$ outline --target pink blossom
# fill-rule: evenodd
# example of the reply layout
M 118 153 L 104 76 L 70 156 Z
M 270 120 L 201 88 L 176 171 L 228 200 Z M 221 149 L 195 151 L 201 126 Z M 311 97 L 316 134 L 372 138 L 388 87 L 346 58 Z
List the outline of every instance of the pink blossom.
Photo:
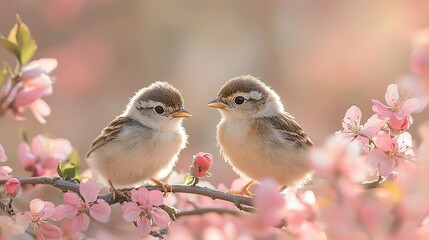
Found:
M 21 186 L 20 181 L 16 178 L 11 178 L 5 183 L 5 187 L 7 195 L 11 197 L 15 197 L 19 192 L 21 188 Z
M 427 79 L 429 78 L 429 52 L 425 51 L 416 50 L 411 54 L 410 61 L 411 68 L 414 74 L 415 74 L 420 77 Z
M 54 204 L 48 201 L 44 201 L 39 199 L 33 199 L 30 203 L 30 212 L 25 213 L 34 227 L 36 233 L 40 238 L 45 239 L 45 237 L 52 239 L 59 239 L 62 235 L 62 231 L 58 227 L 51 223 L 46 220 L 53 219 L 56 210 Z
M 209 169 L 211 168 L 213 156 L 209 153 L 205 153 L 201 152 L 194 156 L 193 157 L 193 165 L 190 167 L 189 171 L 191 175 L 192 176 L 200 178 L 208 174 Z
M 8 166 L 0 166 L 0 179 L 10 179 L 8 178 L 12 177 L 11 173 L 13 169 Z M 0 147 L 0 163 L 7 161 L 7 155 L 5 153 L 4 149 L 1 144 Z
M 429 29 L 423 29 L 417 33 L 413 40 L 413 52 L 411 53 L 410 60 L 411 70 L 412 68 L 413 73 L 422 78 L 427 79 L 429 78 Z
M 77 194 L 73 192 L 68 192 L 64 194 L 64 199 L 65 203 L 57 207 L 58 214 L 54 217 L 59 220 L 65 217 L 65 218 L 72 219 L 72 225 L 73 233 L 77 233 L 85 231 L 88 229 L 90 220 L 89 215 L 98 221 L 103 222 L 107 222 L 109 217 L 111 213 L 111 209 L 109 204 L 102 199 L 97 199 L 99 192 L 99 188 L 97 184 L 94 180 L 90 179 L 85 179 L 81 181 L 79 188 L 80 195 L 84 198 L 83 199 Z
M 285 202 L 285 206 L 282 211 L 282 215 L 287 223 L 289 229 L 296 234 L 302 235 L 302 229 L 314 219 L 316 215 L 316 196 L 312 191 L 308 190 L 301 193 L 294 194 L 296 193 L 289 193 L 284 196 Z
M 390 129 L 392 135 L 396 135 L 400 133 L 409 129 L 413 122 L 413 118 L 411 116 L 407 116 L 400 120 L 395 117 L 396 116 L 391 116 L 388 125 Z
M 397 122 L 407 117 L 408 124 L 399 124 L 402 126 L 407 126 L 411 125 L 412 121 L 410 114 L 417 111 L 421 108 L 421 105 L 418 98 L 409 98 L 409 99 L 400 96 L 397 85 L 395 84 L 390 84 L 387 89 L 385 96 L 385 99 L 388 105 L 388 106 L 384 105 L 378 100 L 372 100 L 372 105 L 373 103 L 372 109 L 377 115 L 380 119 L 387 120 L 396 121 L 395 125 L 397 128 Z
M 153 223 L 162 228 L 169 226 L 170 219 L 169 215 L 163 210 L 158 207 L 163 203 L 163 197 L 161 191 L 148 191 L 145 187 L 141 187 L 137 190 L 131 190 L 131 196 L 132 202 L 124 202 L 121 207 L 123 216 L 126 221 L 135 223 L 137 227 L 138 231 L 141 236 L 148 236 L 150 232 Z
M 310 151 L 310 163 L 315 171 L 315 176 L 331 180 L 336 180 L 341 177 L 344 177 L 354 182 L 360 182 L 365 180 L 367 173 L 367 167 L 364 156 L 362 154 L 362 147 L 356 142 L 350 142 L 339 136 L 331 136 L 322 148 L 315 148 Z
M 0 178 L 1 180 L 6 179 L 8 179 L 13 176 L 11 174 L 12 170 L 13 169 L 8 166 L 0 166 Z
M 281 219 L 281 215 L 280 214 L 282 209 L 285 205 L 285 199 L 280 195 L 279 188 L 278 184 L 274 180 L 270 179 L 263 179 L 260 183 L 255 192 L 255 196 L 253 200 L 254 201 L 254 205 L 258 210 L 258 218 L 260 221 L 260 227 L 270 227 L 275 226 L 279 224 Z
M 339 133 L 342 133 L 346 138 L 351 140 L 355 140 L 360 143 L 362 147 L 368 146 L 370 137 L 371 138 L 384 126 L 386 122 L 378 118 L 377 115 L 373 115 L 362 127 L 361 123 L 362 113 L 360 109 L 356 106 L 352 106 L 347 110 L 342 122 L 343 130 Z
M 24 233 L 28 227 L 29 223 L 27 216 L 23 215 L 25 214 L 18 214 L 14 215 L 9 217 L 10 216 L 0 216 L 0 239 L 10 239 L 10 235 L 14 235 L 15 236 L 20 235 Z
M 46 102 L 41 99 L 44 96 L 52 94 L 52 85 L 53 81 L 49 75 L 57 66 L 57 61 L 54 59 L 40 59 L 31 62 L 23 67 L 21 79 L 10 91 L 11 93 L 6 104 L 9 108 L 12 114 L 19 120 L 24 119 L 22 115 L 26 108 L 30 109 L 37 120 L 42 123 L 46 123 L 45 118 L 50 115 L 50 109 Z
M 3 162 L 7 161 L 7 155 L 6 155 L 3 147 L 0 143 L 0 163 Z
M 411 135 L 407 132 L 402 133 L 392 138 L 389 134 L 383 131 L 380 131 L 375 138 L 374 141 L 377 148 L 374 149 L 369 153 L 368 158 L 372 167 L 372 171 L 371 172 L 373 175 L 378 174 L 385 177 L 389 175 L 393 171 L 400 165 L 405 166 L 411 164 L 415 160 L 415 156 L 412 147 L 412 139 Z
M 59 161 L 65 162 L 71 153 L 72 149 L 71 143 L 66 139 L 60 138 L 55 139 L 46 137 L 41 135 L 32 138 L 31 145 L 25 142 L 21 142 L 18 148 L 18 158 L 22 167 L 27 171 L 33 172 L 33 176 L 39 176 L 44 175 L 46 170 L 50 170 L 51 173 L 54 173 Z

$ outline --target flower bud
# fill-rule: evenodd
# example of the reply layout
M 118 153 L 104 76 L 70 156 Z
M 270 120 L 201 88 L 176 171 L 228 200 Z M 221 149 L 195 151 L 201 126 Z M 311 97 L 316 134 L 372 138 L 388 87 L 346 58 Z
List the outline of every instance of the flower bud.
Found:
M 193 157 L 193 164 L 190 168 L 190 172 L 191 176 L 197 177 L 200 178 L 208 174 L 208 172 L 212 164 L 212 162 L 213 156 L 209 153 L 205 153 L 201 152 L 199 153 Z
M 11 178 L 5 183 L 5 187 L 7 195 L 11 197 L 15 197 L 19 192 L 21 188 L 20 181 L 16 178 Z
M 391 131 L 394 135 L 396 135 L 403 131 L 405 131 L 409 129 L 413 122 L 413 120 L 411 116 L 404 117 L 402 120 L 400 120 L 394 116 L 391 116 L 389 122 L 389 127 Z

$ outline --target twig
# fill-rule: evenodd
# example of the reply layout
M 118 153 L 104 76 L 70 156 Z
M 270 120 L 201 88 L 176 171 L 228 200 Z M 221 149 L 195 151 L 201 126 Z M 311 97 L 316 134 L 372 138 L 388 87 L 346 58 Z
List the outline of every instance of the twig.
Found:
M 15 73 L 14 73 L 9 77 L 11 77 L 10 81 L 12 82 L 11 85 L 10 89 L 8 90 L 7 94 L 0 99 L 0 116 L 3 116 L 11 105 L 12 105 L 13 101 L 6 106 L 2 109 L 3 105 L 9 97 L 12 94 L 13 90 L 19 82 L 21 77 L 22 77 L 21 66 L 19 62 L 17 60 L 17 64 L 15 68 Z
M 181 211 L 180 213 L 176 214 L 176 218 L 188 216 L 197 215 L 202 215 L 208 213 L 228 214 L 230 214 L 236 216 L 240 214 L 240 211 L 238 211 L 234 209 L 229 208 L 211 207 L 206 207 L 204 208 L 198 208 L 193 210 L 185 211 Z
M 177 216 L 180 212 L 180 210 L 171 206 L 170 206 L 163 204 L 162 205 L 158 206 L 162 209 L 166 212 L 167 212 L 171 220 L 174 221 L 176 220 Z
M 9 208 L 8 204 L 4 203 L 5 202 L 0 201 L 0 209 L 5 212 L 5 213 L 10 214 Z
M 254 212 L 255 210 L 252 203 L 252 198 L 247 197 L 243 196 L 230 194 L 217 190 L 204 187 L 184 185 L 172 185 L 172 193 L 187 193 L 200 195 L 207 196 L 213 199 L 218 199 L 226 201 L 233 203 L 241 210 L 249 212 Z M 79 184 L 69 181 L 63 180 L 57 177 L 30 177 L 28 178 L 18 178 L 18 179 L 22 185 L 27 184 L 40 185 L 38 184 L 51 185 L 64 191 L 72 191 L 78 193 L 79 191 Z M 101 195 L 97 198 L 104 200 L 110 204 L 113 204 L 124 201 L 119 195 L 114 200 L 111 193 L 108 194 Z M 162 186 L 145 186 L 149 191 L 156 190 L 163 191 Z M 6 180 L 0 180 L 0 184 L 5 184 Z
M 361 184 L 365 187 L 363 188 L 369 189 L 378 187 L 380 183 L 381 184 L 385 179 L 382 177 L 380 175 L 378 179 L 373 181 L 364 182 Z
M 164 228 L 160 229 L 156 231 L 150 231 L 150 235 L 156 238 L 160 239 L 164 239 L 164 237 L 167 233 L 168 235 L 168 228 Z

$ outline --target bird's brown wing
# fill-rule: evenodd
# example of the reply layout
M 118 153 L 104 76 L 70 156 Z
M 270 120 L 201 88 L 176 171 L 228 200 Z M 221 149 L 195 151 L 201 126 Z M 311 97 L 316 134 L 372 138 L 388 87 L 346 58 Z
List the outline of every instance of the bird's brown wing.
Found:
M 305 148 L 313 145 L 313 143 L 291 115 L 287 113 L 280 115 L 266 118 L 269 122 L 276 130 L 280 131 L 282 135 L 285 139 L 289 141 L 294 142 L 297 147 Z
M 104 128 L 100 134 L 93 142 L 90 149 L 86 155 L 87 159 L 89 157 L 91 153 L 100 147 L 113 140 L 117 137 L 123 128 L 123 126 L 127 124 L 130 120 L 130 118 L 126 117 L 118 117 L 113 120 Z

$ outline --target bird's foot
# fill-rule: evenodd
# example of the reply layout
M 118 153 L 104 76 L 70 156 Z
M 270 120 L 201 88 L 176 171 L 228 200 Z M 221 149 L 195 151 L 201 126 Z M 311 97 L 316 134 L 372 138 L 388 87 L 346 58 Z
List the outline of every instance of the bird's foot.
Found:
M 225 192 L 228 193 L 238 195 L 246 196 L 248 197 L 252 197 L 252 198 L 256 195 L 249 191 L 249 189 L 255 182 L 252 180 L 251 180 L 239 190 L 235 190 L 229 189 Z
M 243 187 L 242 189 L 238 190 L 234 190 L 230 189 L 226 190 L 226 193 L 237 195 L 238 195 L 249 197 L 253 197 L 251 198 L 255 197 L 255 194 L 251 193 L 253 192 L 250 192 L 248 188 Z
M 115 201 L 117 200 L 117 198 L 127 199 L 127 197 L 125 193 L 124 193 L 120 190 L 115 188 L 110 180 L 109 179 L 109 183 L 110 187 L 109 190 L 112 194 L 112 200 Z
M 167 197 L 169 192 L 172 192 L 172 186 L 169 184 L 163 182 L 154 178 L 151 178 L 151 182 L 152 181 L 157 185 L 159 186 L 163 189 L 163 193 L 164 197 Z

